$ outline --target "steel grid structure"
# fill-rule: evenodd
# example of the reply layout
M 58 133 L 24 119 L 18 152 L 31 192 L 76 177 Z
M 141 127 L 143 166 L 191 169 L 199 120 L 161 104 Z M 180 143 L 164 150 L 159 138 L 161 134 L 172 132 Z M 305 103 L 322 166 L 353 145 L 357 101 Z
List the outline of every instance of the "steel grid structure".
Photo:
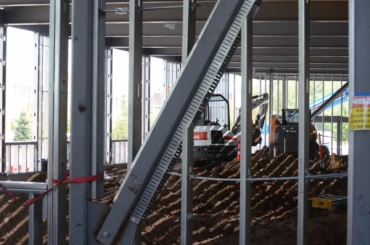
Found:
M 307 123 L 309 101 L 308 96 L 309 72 L 328 73 L 344 73 L 348 72 L 347 63 L 337 62 L 336 58 L 340 56 L 336 51 L 341 50 L 345 53 L 348 49 L 340 39 L 328 39 L 322 42 L 317 41 L 308 35 L 308 2 L 301 0 L 299 3 L 300 15 L 299 42 L 300 48 L 281 45 L 283 42 L 276 41 L 280 46 L 269 46 L 262 43 L 262 46 L 252 47 L 251 42 L 258 42 L 258 38 L 252 38 L 252 33 L 251 28 L 247 28 L 247 20 L 243 29 L 249 31 L 248 35 L 244 32 L 246 39 L 242 42 L 243 50 L 248 47 L 249 53 L 245 52 L 241 53 L 241 61 L 237 60 L 232 61 L 230 66 L 230 71 L 238 72 L 238 68 L 232 68 L 240 66 L 240 61 L 243 65 L 242 72 L 244 81 L 243 84 L 243 95 L 247 95 L 251 93 L 249 86 L 251 86 L 252 66 L 263 71 L 264 68 L 270 72 L 276 70 L 281 71 L 297 71 L 298 63 L 284 60 L 285 61 L 267 63 L 266 67 L 259 62 L 255 62 L 250 50 L 273 50 L 284 50 L 281 56 L 285 57 L 285 51 L 299 52 L 299 56 L 300 60 L 299 65 L 300 73 L 299 92 L 301 96 L 297 100 L 301 112 L 300 117 L 301 124 Z M 90 175 L 99 171 L 100 162 L 103 150 L 102 144 L 98 141 L 103 137 L 98 136 L 99 129 L 104 113 L 99 112 L 99 105 L 89 102 L 89 99 L 94 98 L 93 102 L 102 101 L 101 98 L 105 98 L 105 87 L 100 94 L 97 88 L 102 85 L 99 81 L 101 81 L 101 73 L 90 73 L 89 66 L 79 64 L 77 68 L 82 68 L 82 72 L 78 74 L 75 72 L 74 79 L 81 81 L 80 88 L 87 88 L 91 82 L 89 78 L 94 76 L 92 88 L 86 90 L 85 98 L 87 102 L 85 106 L 93 108 L 94 113 L 88 112 L 85 113 L 92 116 L 91 121 L 83 116 L 74 118 L 77 129 L 81 127 L 88 127 L 88 132 L 79 131 L 75 129 L 74 133 L 77 137 L 82 135 L 83 140 L 75 140 L 76 144 L 81 143 L 86 151 L 78 153 L 76 149 L 72 154 L 73 158 L 78 160 L 72 168 L 72 173 L 86 175 Z M 350 132 L 351 153 L 359 153 L 357 154 L 350 154 L 350 161 L 351 165 L 349 173 L 349 204 L 348 211 L 349 215 L 348 230 L 348 243 L 351 244 L 357 242 L 364 244 L 368 244 L 370 240 L 367 233 L 363 231 L 369 230 L 369 225 L 366 221 L 363 216 L 359 215 L 359 209 L 366 213 L 368 210 L 365 204 L 369 197 L 369 193 L 363 188 L 364 184 L 368 182 L 368 168 L 360 168 L 359 164 L 368 158 L 362 150 L 368 139 L 368 133 L 356 132 Z M 91 67 L 95 66 L 94 72 L 102 72 L 102 64 L 101 55 L 99 58 L 99 53 L 104 51 L 100 43 L 107 41 L 108 44 L 115 44 L 122 45 L 116 47 L 127 48 L 127 40 L 121 38 L 118 42 L 113 39 L 108 39 L 104 40 L 105 35 L 101 26 L 103 16 L 99 16 L 98 8 L 104 8 L 104 1 L 95 1 L 84 5 L 81 3 L 73 3 L 74 22 L 85 18 L 90 19 L 95 19 L 95 22 L 86 22 L 87 25 L 94 23 L 93 28 L 86 28 L 80 21 L 71 25 L 76 25 L 72 37 L 74 41 L 78 40 L 73 37 L 83 37 L 78 42 L 76 47 L 88 44 L 88 46 L 81 49 L 81 55 L 73 54 L 75 62 L 87 57 L 94 56 Z M 363 69 L 361 65 L 365 63 L 369 58 L 369 53 L 360 51 L 354 47 L 366 47 L 365 41 L 370 34 L 368 13 L 370 10 L 370 4 L 355 0 L 350 5 L 350 59 L 351 99 L 356 93 L 363 92 L 369 92 L 369 84 L 357 78 L 368 77 L 369 69 Z M 35 4 L 31 4 L 21 0 L 14 1 L 0 1 L 0 6 L 2 3 L 7 13 L 7 24 L 21 26 L 24 24 L 44 24 L 49 21 L 45 16 L 45 8 L 48 8 L 48 1 L 42 0 L 34 0 Z M 82 223 L 81 233 L 71 236 L 70 244 L 78 244 L 91 242 L 93 238 L 87 236 L 88 233 L 92 228 L 87 225 L 87 219 L 86 214 L 87 210 L 93 210 L 88 202 L 78 197 L 88 189 L 87 196 L 98 196 L 97 187 L 90 190 L 90 185 L 85 185 L 81 188 L 71 188 L 71 199 L 73 218 L 70 225 L 74 228 L 73 224 Z M 299 194 L 299 211 L 297 244 L 306 244 L 306 233 L 307 229 L 306 225 L 307 197 L 306 185 L 307 173 L 307 153 L 302 145 L 300 145 L 300 158 L 299 163 L 300 169 L 298 178 L 300 191 Z M 63 145 L 67 143 L 58 134 L 65 132 L 63 124 L 58 125 L 51 129 L 49 137 L 53 138 L 49 150 L 53 156 L 52 166 L 49 171 L 50 175 L 56 178 L 60 177 L 61 172 L 57 170 L 64 168 L 63 163 L 64 156 L 63 155 Z M 60 43 L 65 42 L 67 38 L 66 23 L 66 2 L 55 0 L 50 6 L 50 10 L 51 16 L 56 13 L 56 21 L 52 19 L 51 24 L 56 26 L 51 28 L 50 35 L 56 38 L 61 38 L 55 46 L 51 44 L 53 48 L 59 49 L 63 47 Z M 311 16 L 312 22 L 325 20 L 329 22 L 336 18 L 341 22 L 346 23 L 348 16 L 348 11 L 346 8 L 346 3 L 333 1 L 338 10 L 334 12 L 316 11 L 320 8 L 324 9 L 334 5 L 332 2 L 311 2 L 311 11 L 314 10 Z M 53 211 L 52 206 L 55 206 L 61 192 L 58 192 L 49 198 L 49 208 L 48 221 L 53 217 L 53 222 L 49 222 L 49 233 L 54 229 L 53 238 L 49 237 L 50 239 L 49 244 L 63 244 L 63 222 L 60 221 L 63 214 L 58 207 Z M 264 22 L 275 21 L 284 16 L 288 22 L 294 22 L 298 16 L 292 8 L 298 4 L 294 3 L 267 2 L 264 12 L 270 9 L 280 7 L 285 4 L 286 9 L 280 13 L 276 11 L 265 12 L 257 16 L 256 25 L 259 21 Z M 62 63 L 67 61 L 65 58 L 55 54 L 55 49 L 52 53 L 51 67 L 59 66 L 56 70 L 56 75 L 52 72 L 50 86 L 57 94 L 64 91 L 65 81 L 58 81 L 64 68 Z M 313 56 L 309 55 L 315 52 L 315 50 L 330 50 L 335 53 L 332 62 L 311 62 L 312 66 L 309 68 L 309 59 Z M 57 124 L 60 122 L 55 118 L 55 113 L 63 111 L 63 100 L 57 97 L 50 95 L 50 114 L 50 118 Z M 146 43 L 154 49 L 159 49 L 173 47 L 174 51 L 177 49 L 176 42 L 168 43 L 162 40 L 157 43 L 149 38 L 145 40 L 145 32 L 144 35 L 143 46 L 147 49 L 152 49 L 145 46 Z M 31 222 L 39 223 L 40 206 L 37 204 L 31 212 Z M 248 238 L 249 230 L 247 222 L 241 231 L 241 244 L 248 244 Z M 248 189 L 248 165 L 244 165 L 243 171 L 246 173 L 244 180 L 244 188 Z M 250 114 L 250 107 L 248 110 L 248 100 L 243 100 L 245 104 L 243 111 L 245 109 L 244 117 L 247 118 Z M 96 150 L 97 155 L 91 158 L 93 163 L 88 162 L 90 157 L 85 154 L 94 149 Z M 32 18 L 28 11 L 28 7 L 41 14 Z M 325 42 L 334 42 L 338 45 L 335 48 L 325 47 Z M 91 139 L 95 139 L 95 142 L 99 142 L 98 147 L 90 149 Z M 158 22 L 156 15 L 150 15 L 149 21 L 143 21 L 144 24 L 151 21 Z M 303 140 L 307 139 L 307 132 L 300 130 L 300 136 Z M 246 219 L 241 219 L 241 222 L 248 221 L 247 213 L 248 215 L 247 207 L 243 205 Z M 36 244 L 39 240 L 31 235 L 30 244 Z M 213 1 L 197 1 L 207 6 L 211 6 Z M 75 115 L 86 111 L 79 104 L 78 108 L 79 112 L 75 111 Z M 251 197 L 243 196 L 244 200 L 241 204 L 247 204 Z M 118 16 L 111 19 L 107 19 L 108 24 L 115 21 L 120 22 L 116 20 Z M 309 53 L 309 38 L 314 45 Z M 359 25 L 355 25 L 357 19 L 365 20 Z M 283 89 L 282 93 L 286 93 L 286 83 L 283 81 Z M 176 22 L 170 14 L 167 21 Z M 30 25 L 29 28 L 40 28 L 40 25 Z M 247 125 L 249 120 L 244 120 L 244 127 L 251 128 Z M 76 15 L 78 10 L 85 11 L 82 15 Z M 34 227 L 30 227 L 33 233 L 38 233 Z M 145 1 L 149 4 L 155 5 L 157 3 L 150 1 Z M 114 8 L 114 3 L 109 3 L 107 6 Z M 270 75 L 270 89 L 272 85 L 272 75 Z M 282 106 L 286 105 L 287 101 L 282 101 Z M 297 53 L 291 57 L 298 58 Z M 342 58 L 346 59 L 349 56 L 343 55 Z M 174 1 L 167 1 L 167 3 L 173 4 Z M 204 10 L 200 16 L 206 15 Z M 244 159 L 247 159 L 245 153 L 243 151 Z M 87 170 L 83 170 L 84 166 L 88 166 Z M 280 79 L 278 75 L 277 80 L 279 85 Z M 245 66 L 248 58 L 249 65 Z M 91 218 L 92 223 L 97 221 Z M 77 94 L 74 99 L 78 101 Z M 63 20 L 59 19 L 60 13 Z M 28 5 L 27 8 L 20 5 L 23 5 Z M 95 35 L 91 35 L 91 29 Z M 169 54 L 162 56 L 166 58 Z M 82 201 L 78 204 L 76 200 Z M 344 40 L 348 37 L 344 35 Z M 152 50 L 148 50 L 149 55 Z M 134 93 L 131 88 L 130 93 Z M 333 124 L 333 114 L 331 122 Z M 103 237 L 107 237 L 104 232 Z M 325 30 L 329 34 L 329 30 Z M 75 106 L 79 103 L 74 103 Z M 55 31 L 56 35 L 52 33 Z M 279 55 L 275 54 L 274 57 Z M 60 58 L 61 60 L 55 61 Z
M 263 7 L 256 16 L 253 25 L 253 67 L 262 72 L 274 71 L 280 73 L 298 73 L 298 1 L 276 1 L 264 1 Z M 311 72 L 320 73 L 348 73 L 348 6 L 347 1 L 340 0 L 330 1 L 311 1 L 311 19 L 310 24 L 311 30 L 310 34 L 311 46 L 310 60 Z M 143 53 L 154 56 L 163 57 L 175 57 L 181 61 L 182 45 L 182 9 L 173 9 L 170 11 L 166 10 L 148 11 L 144 12 L 142 29 L 143 37 Z M 34 0 L 30 1 L 22 0 L 13 1 L 9 0 L 0 0 L 0 7 L 4 8 L 5 15 L 4 24 L 11 26 L 15 26 L 49 35 L 48 25 L 49 21 L 48 11 L 49 0 Z M 109 47 L 128 49 L 129 39 L 129 13 L 125 15 L 117 15 L 108 13 L 106 23 L 106 42 Z M 217 0 L 199 0 L 197 9 L 195 35 L 198 37 L 214 5 Z M 159 1 L 143 0 L 143 8 L 166 7 L 183 4 L 178 0 L 163 0 Z M 229 65 L 229 71 L 240 73 L 241 52 L 239 47 Z M 129 0 L 108 0 L 106 9 L 129 8 Z M 175 28 L 168 29 L 163 26 L 170 24 Z

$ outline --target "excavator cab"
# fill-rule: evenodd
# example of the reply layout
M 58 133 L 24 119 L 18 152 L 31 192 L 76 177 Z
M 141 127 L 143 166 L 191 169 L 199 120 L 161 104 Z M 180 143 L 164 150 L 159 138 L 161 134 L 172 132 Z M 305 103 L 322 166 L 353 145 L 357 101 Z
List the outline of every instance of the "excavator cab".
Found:
M 214 125 L 221 126 L 229 130 L 230 126 L 230 120 L 229 103 L 228 101 L 223 95 L 219 94 L 213 94 L 210 99 L 208 103 L 208 104 L 205 105 L 205 109 L 201 121 L 202 125 L 210 125 L 208 126 Z M 216 104 L 218 107 L 217 112 L 216 112 L 211 108 Z M 223 121 L 223 125 L 220 124 L 220 120 L 221 118 L 221 124 Z
M 288 153 L 298 155 L 298 145 L 299 141 L 298 137 L 299 133 L 298 117 L 299 113 L 298 109 L 282 109 L 282 118 L 280 122 L 276 116 L 271 117 L 270 128 L 270 152 L 273 152 L 275 147 L 278 152 Z M 317 133 L 316 129 L 313 124 L 310 124 L 310 135 L 309 154 L 309 158 L 312 160 L 319 156 L 319 146 L 317 142 Z M 328 149 L 326 148 L 324 153 L 328 154 Z

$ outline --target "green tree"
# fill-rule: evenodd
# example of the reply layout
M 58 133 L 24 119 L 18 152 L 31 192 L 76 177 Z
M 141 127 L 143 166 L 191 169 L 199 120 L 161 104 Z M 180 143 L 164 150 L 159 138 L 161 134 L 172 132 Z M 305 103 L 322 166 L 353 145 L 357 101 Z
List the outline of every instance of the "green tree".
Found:
M 31 122 L 27 116 L 27 113 L 24 111 L 22 111 L 18 120 L 16 120 L 14 128 L 15 133 L 14 136 L 14 141 L 28 141 L 32 139 L 31 124 Z
M 126 97 L 122 97 L 121 102 L 121 112 L 117 120 L 115 121 L 112 132 L 112 138 L 113 140 L 124 139 L 128 139 L 128 110 L 127 99 L 124 98 Z

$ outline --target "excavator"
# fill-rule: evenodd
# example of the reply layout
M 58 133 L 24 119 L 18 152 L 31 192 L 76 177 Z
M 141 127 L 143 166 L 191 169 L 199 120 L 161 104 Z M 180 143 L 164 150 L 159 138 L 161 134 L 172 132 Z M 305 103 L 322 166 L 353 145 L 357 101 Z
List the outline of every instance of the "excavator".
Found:
M 194 162 L 199 163 L 201 162 L 206 164 L 207 166 L 212 165 L 216 165 L 221 162 L 235 159 L 237 155 L 238 140 L 241 134 L 241 117 L 240 113 L 231 130 L 230 129 L 230 121 L 228 101 L 225 97 L 219 94 L 214 94 L 206 105 L 200 124 L 194 128 L 194 148 L 193 150 Z M 262 142 L 261 134 L 261 130 L 264 124 L 268 105 L 268 94 L 266 93 L 252 97 L 252 108 L 254 109 L 259 108 L 255 121 L 252 126 L 252 147 Z M 219 120 L 211 120 L 211 115 L 210 104 L 214 102 L 223 102 L 226 104 L 225 108 L 227 108 L 227 124 L 220 125 Z
M 272 116 L 270 124 L 270 140 L 269 149 L 272 155 L 274 151 L 294 154 L 298 154 L 298 109 L 282 109 L 282 119 L 280 122 L 277 116 Z M 317 133 L 316 129 L 312 123 L 310 125 L 310 133 L 309 156 L 310 160 L 314 160 L 314 159 L 319 157 L 320 165 L 324 164 L 321 162 L 323 157 L 329 155 L 329 149 L 325 146 L 319 146 L 317 142 Z
M 270 140 L 269 149 L 272 154 L 274 149 L 278 152 L 282 152 L 294 154 L 298 154 L 298 109 L 282 109 L 282 119 L 280 122 L 277 116 L 272 116 L 270 123 Z M 309 154 L 309 158 L 312 160 L 319 157 L 319 163 L 321 167 L 325 167 L 323 160 L 324 157 L 329 155 L 329 150 L 326 146 L 322 145 L 318 145 L 317 140 L 317 132 L 313 124 L 311 122 L 310 127 L 310 135 Z M 323 111 L 332 103 L 339 98 L 347 97 L 348 91 L 347 91 L 349 83 L 347 82 L 334 93 L 324 101 L 320 102 L 323 103 L 316 108 L 312 108 L 314 111 L 310 114 L 311 120 L 317 116 Z

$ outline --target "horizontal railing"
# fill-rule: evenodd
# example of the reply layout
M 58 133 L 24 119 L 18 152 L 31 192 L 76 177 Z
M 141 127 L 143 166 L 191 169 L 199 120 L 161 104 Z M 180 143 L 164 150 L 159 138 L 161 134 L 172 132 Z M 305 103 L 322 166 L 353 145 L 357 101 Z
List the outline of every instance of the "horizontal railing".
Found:
M 111 164 L 123 164 L 128 162 L 128 140 L 112 140 L 111 143 L 111 153 L 112 155 Z
M 33 141 L 23 141 L 21 142 L 5 142 L 5 168 L 4 172 L 8 174 L 16 174 L 20 173 L 33 172 L 37 171 L 37 142 Z

